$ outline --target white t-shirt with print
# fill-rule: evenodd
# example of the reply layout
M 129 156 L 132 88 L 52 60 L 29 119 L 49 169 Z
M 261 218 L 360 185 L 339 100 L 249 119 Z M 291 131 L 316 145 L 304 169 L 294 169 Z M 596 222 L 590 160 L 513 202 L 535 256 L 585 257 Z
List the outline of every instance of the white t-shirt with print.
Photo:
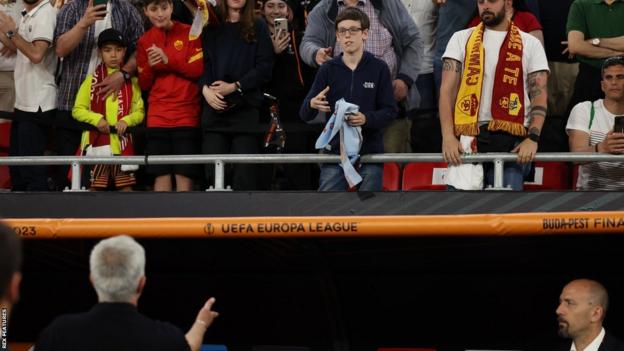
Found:
M 497 31 L 485 28 L 483 41 L 485 58 L 484 67 L 484 74 L 480 107 L 478 121 L 483 122 L 492 120 L 491 109 L 494 78 L 500 50 L 507 33 L 506 31 Z M 523 47 L 523 55 L 522 59 L 524 90 L 525 126 L 528 126 L 529 120 L 530 104 L 528 75 L 538 71 L 549 71 L 548 63 L 544 49 L 539 40 L 527 33 L 520 31 Z M 455 32 L 451 38 L 443 55 L 443 58 L 449 58 L 461 62 L 463 67 L 464 60 L 466 53 L 466 44 L 471 34 L 476 27 L 472 27 L 461 31 Z
M 37 112 L 41 107 L 42 113 L 56 108 L 56 87 L 54 74 L 56 69 L 57 57 L 52 45 L 53 41 L 57 10 L 50 4 L 49 0 L 43 0 L 39 4 L 25 15 L 20 23 L 18 31 L 20 36 L 29 42 L 40 41 L 46 41 L 51 43 L 42 61 L 37 64 L 32 63 L 29 58 L 18 50 L 14 72 L 16 96 L 15 108 L 27 112 Z
M 594 117 L 590 125 L 591 108 L 592 102 L 586 101 L 575 105 L 571 112 L 566 128 L 567 134 L 571 130 L 577 130 L 589 134 L 589 145 L 592 146 L 605 140 L 608 133 L 613 130 L 615 115 L 610 112 L 605 108 L 603 98 L 593 102 L 594 108 Z M 624 165 L 620 162 L 593 162 L 585 164 L 579 166 L 579 171 L 576 186 L 577 190 L 620 190 L 624 189 Z

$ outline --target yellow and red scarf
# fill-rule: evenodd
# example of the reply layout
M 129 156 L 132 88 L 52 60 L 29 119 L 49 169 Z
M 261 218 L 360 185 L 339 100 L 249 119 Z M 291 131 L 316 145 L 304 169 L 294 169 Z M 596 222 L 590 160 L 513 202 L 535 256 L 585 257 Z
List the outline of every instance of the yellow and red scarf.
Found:
M 495 131 L 504 131 L 517 136 L 526 136 L 524 125 L 524 84 L 522 63 L 523 45 L 519 29 L 514 23 L 510 21 L 509 29 L 501 47 L 495 73 L 491 107 L 492 119 L 488 126 L 488 130 Z M 460 86 L 455 104 L 454 121 L 455 135 L 475 136 L 479 134 L 478 120 L 482 91 L 485 59 L 483 41 L 485 25 L 481 22 L 471 34 L 466 45 L 466 52 Z
M 106 119 L 106 100 L 99 90 L 96 85 L 104 80 L 108 75 L 108 70 L 104 64 L 100 63 L 96 68 L 93 74 L 90 91 L 91 111 L 102 114 Z M 117 117 L 118 121 L 129 114 L 131 109 L 133 94 L 131 81 L 127 81 L 123 85 L 117 95 L 118 106 Z M 131 134 L 127 133 L 124 135 L 118 135 L 120 141 L 121 155 L 128 156 L 134 155 L 134 148 Z M 110 135 L 91 130 L 89 138 L 89 143 L 94 146 L 98 146 L 110 144 Z

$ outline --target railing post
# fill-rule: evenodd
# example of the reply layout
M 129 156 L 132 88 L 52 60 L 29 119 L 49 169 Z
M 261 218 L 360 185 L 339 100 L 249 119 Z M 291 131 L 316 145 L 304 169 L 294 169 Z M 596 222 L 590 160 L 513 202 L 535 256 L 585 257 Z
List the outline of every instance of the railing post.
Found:
M 225 190 L 225 179 L 224 181 L 225 176 L 225 172 L 224 165 L 223 161 L 219 160 L 215 161 L 215 179 L 214 190 Z
M 512 190 L 511 187 L 504 187 L 504 161 L 501 159 L 493 159 L 494 167 L 494 173 L 493 186 L 485 189 L 486 190 Z
M 71 190 L 69 191 L 80 191 L 81 189 L 81 166 L 79 162 L 75 161 L 71 164 L 72 171 L 71 184 Z

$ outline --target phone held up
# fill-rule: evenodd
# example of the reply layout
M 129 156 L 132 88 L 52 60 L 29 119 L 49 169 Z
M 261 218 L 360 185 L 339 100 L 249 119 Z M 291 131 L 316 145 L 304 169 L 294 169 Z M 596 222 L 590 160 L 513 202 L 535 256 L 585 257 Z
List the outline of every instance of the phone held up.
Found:
M 276 32 L 281 31 L 283 34 L 288 33 L 288 20 L 285 18 L 276 18 L 274 21 L 274 25 L 275 33 L 278 33 Z
M 106 5 L 108 0 L 93 0 L 93 5 L 94 7 L 100 5 Z
M 624 133 L 624 116 L 615 116 L 614 121 L 614 132 L 617 133 Z

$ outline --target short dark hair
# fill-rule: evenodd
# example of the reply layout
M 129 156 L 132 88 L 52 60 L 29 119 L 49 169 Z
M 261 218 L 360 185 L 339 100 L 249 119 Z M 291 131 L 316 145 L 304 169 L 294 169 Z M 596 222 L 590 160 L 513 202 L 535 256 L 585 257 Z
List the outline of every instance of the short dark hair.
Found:
M 173 0 L 141 0 L 143 7 L 147 8 L 149 6 L 147 5 L 154 4 L 159 5 L 163 3 L 168 3 L 172 5 L 173 5 Z
M 601 78 L 604 78 L 604 72 L 607 68 L 618 65 L 624 66 L 624 56 L 616 56 L 608 58 L 603 62 L 601 70 Z
M 0 298 L 5 296 L 13 275 L 20 270 L 22 258 L 21 243 L 20 238 L 15 233 L 15 232 L 8 227 L 0 223 Z
M 359 21 L 361 25 L 361 30 L 366 30 L 370 28 L 370 20 L 366 13 L 359 9 L 355 7 L 347 7 L 340 12 L 337 16 L 335 20 L 335 29 L 337 29 L 340 22 L 347 20 Z

